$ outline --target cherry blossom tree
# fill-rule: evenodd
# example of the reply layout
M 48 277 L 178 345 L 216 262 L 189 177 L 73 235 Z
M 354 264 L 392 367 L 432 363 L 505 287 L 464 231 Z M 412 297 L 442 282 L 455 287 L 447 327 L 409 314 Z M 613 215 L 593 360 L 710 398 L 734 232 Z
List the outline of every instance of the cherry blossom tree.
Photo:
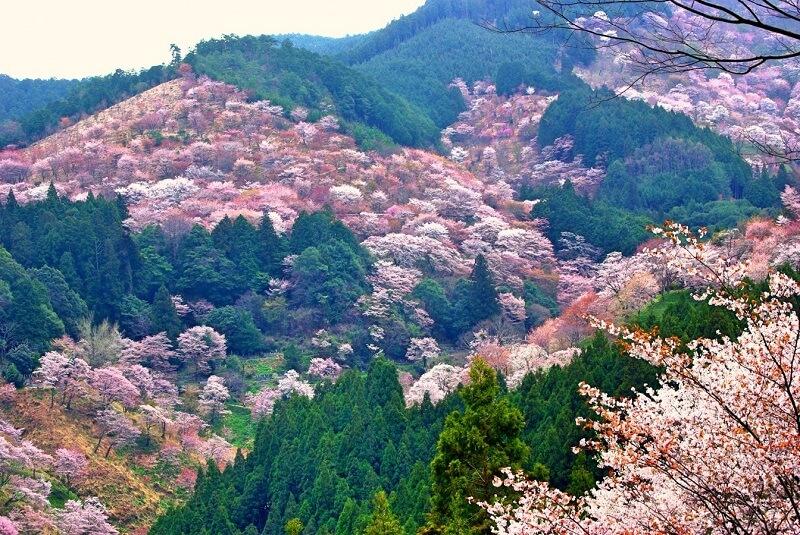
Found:
M 374 319 L 384 319 L 388 317 L 392 308 L 398 305 L 405 303 L 404 299 L 410 294 L 421 279 L 422 275 L 420 271 L 411 267 L 401 267 L 386 261 L 378 261 L 375 266 L 375 273 L 366 278 L 373 288 L 372 294 L 363 297 L 359 300 L 360 304 L 364 305 L 363 314 Z
M 140 430 L 125 416 L 111 409 L 106 409 L 98 412 L 97 422 L 100 428 L 98 441 L 95 446 L 93 452 L 97 452 L 104 438 L 109 437 L 108 446 L 104 455 L 107 458 L 112 448 L 117 447 L 121 447 L 131 443 L 141 434 Z
M 434 405 L 442 400 L 449 393 L 453 391 L 463 379 L 466 373 L 465 368 L 458 368 L 448 364 L 437 364 L 420 377 L 418 381 L 411 386 L 406 396 L 406 403 L 408 407 L 422 402 L 426 394 Z
M 363 245 L 379 258 L 383 260 L 390 260 L 402 267 L 414 267 L 418 265 L 428 267 L 444 275 L 462 274 L 467 271 L 461 260 L 460 256 L 456 250 L 434 239 L 423 236 L 415 236 L 404 234 L 392 233 L 382 237 L 373 236 L 364 241 Z
M 35 373 L 40 379 L 43 386 L 51 388 L 51 409 L 53 405 L 56 393 L 60 393 L 62 397 L 61 402 L 69 410 L 74 397 L 86 391 L 86 381 L 90 376 L 91 371 L 89 365 L 82 359 L 75 357 L 70 358 L 59 352 L 51 351 L 42 356 L 40 360 L 40 366 Z
M 106 410 L 112 402 L 120 402 L 126 409 L 131 408 L 136 406 L 140 397 L 140 390 L 125 377 L 119 368 L 110 367 L 93 370 L 90 382 L 98 397 L 100 404 L 100 410 Z
M 171 424 L 177 434 L 182 446 L 186 449 L 199 442 L 198 432 L 208 426 L 201 418 L 194 414 L 178 411 L 174 411 L 173 418 Z
M 789 1 L 768 2 L 748 1 L 731 5 L 724 2 L 706 1 L 698 4 L 681 0 L 666 0 L 663 11 L 657 11 L 659 3 L 632 4 L 619 0 L 546 0 L 538 3 L 548 16 L 535 11 L 533 22 L 527 30 L 539 32 L 559 29 L 582 33 L 596 40 L 600 47 L 613 47 L 627 53 L 626 60 L 636 66 L 642 74 L 685 72 L 706 69 L 716 69 L 734 74 L 748 73 L 768 62 L 796 58 L 800 36 L 796 24 L 800 17 L 797 5 Z M 763 46 L 748 48 L 747 43 L 758 43 Z
M 661 231 L 673 244 L 655 252 L 709 283 L 698 298 L 733 312 L 745 327 L 737 339 L 697 339 L 684 346 L 678 339 L 659 337 L 656 333 L 624 329 L 600 321 L 600 325 L 625 340 L 630 355 L 664 368 L 660 387 L 623 399 L 615 399 L 584 383 L 579 387 L 600 419 L 579 422 L 596 431 L 596 439 L 584 443 L 584 447 L 598 450 L 600 463 L 609 473 L 587 496 L 575 498 L 539 482 L 525 481 L 520 474 L 509 473 L 504 482 L 522 494 L 517 504 L 484 504 L 503 533 L 792 533 L 800 530 L 799 493 L 796 476 L 800 458 L 800 410 L 795 402 L 800 388 L 797 375 L 800 328 L 796 300 L 800 294 L 800 284 L 779 272 L 769 275 L 768 289 L 759 295 L 743 291 L 746 266 L 721 257 L 682 227 L 672 225 Z
M 521 298 L 517 297 L 510 293 L 506 292 L 498 294 L 498 300 L 503 318 L 512 323 L 513 324 L 524 324 L 526 317 L 525 301 Z
M 48 498 L 51 486 L 49 482 L 41 478 L 36 478 L 36 471 L 49 467 L 52 463 L 53 459 L 29 441 L 21 438 L 23 430 L 14 427 L 6 421 L 0 420 L 0 494 L 3 498 L 3 505 L 13 513 L 23 509 L 31 509 L 36 510 L 49 508 Z
M 200 443 L 197 448 L 199 454 L 208 459 L 213 459 L 219 465 L 223 467 L 234 459 L 234 448 L 230 443 L 220 436 L 213 434 L 210 438 Z
M 16 524 L 9 518 L 4 516 L 0 516 L 0 535 L 18 535 L 19 531 Z
M 298 372 L 294 370 L 288 370 L 283 376 L 278 378 L 278 383 L 276 388 L 265 387 L 257 394 L 253 396 L 249 394 L 246 398 L 246 403 L 250 405 L 253 419 L 257 419 L 265 417 L 271 414 L 275 404 L 279 399 L 286 398 L 294 394 L 314 398 L 314 392 L 313 386 L 306 382 L 301 380 Z
M 83 501 L 69 500 L 64 504 L 64 508 L 57 513 L 57 525 L 60 532 L 66 535 L 115 535 L 119 533 L 108 521 L 107 511 L 97 497 L 89 497 Z
M 250 406 L 252 419 L 257 420 L 271 415 L 275 404 L 283 396 L 278 389 L 264 388 L 255 395 L 248 394 L 245 399 L 246 403 Z
M 79 450 L 68 448 L 60 448 L 55 451 L 54 470 L 56 474 L 64 478 L 65 482 L 68 487 L 75 481 L 85 476 L 88 463 L 86 456 Z
M 435 339 L 428 337 L 422 338 L 411 338 L 409 345 L 406 352 L 406 359 L 412 362 L 422 361 L 423 367 L 427 367 L 427 361 L 438 358 L 440 351 L 439 347 Z
M 168 411 L 162 407 L 143 404 L 138 407 L 142 415 L 145 433 L 146 444 L 149 445 L 151 441 L 151 430 L 155 427 L 160 429 L 162 438 L 165 437 L 167 425 L 171 423 L 170 415 Z
M 307 373 L 309 377 L 317 377 L 321 379 L 329 379 L 334 380 L 342 373 L 342 367 L 331 358 L 321 359 L 323 358 L 312 358 Z
M 224 379 L 218 376 L 212 375 L 208 379 L 199 397 L 200 410 L 208 417 L 209 422 L 213 423 L 219 415 L 231 412 L 225 409 L 225 403 L 230 397 L 230 393 L 224 383 Z
M 794 188 L 787 185 L 781 195 L 781 199 L 785 207 L 796 220 L 800 220 L 800 193 Z
M 307 146 L 313 139 L 316 135 L 318 131 L 317 127 L 313 124 L 302 121 L 295 125 L 294 129 L 300 137 L 302 143 Z
M 182 333 L 178 338 L 178 352 L 181 358 L 192 366 L 196 380 L 201 374 L 210 374 L 212 370 L 211 362 L 225 358 L 226 342 L 224 335 L 217 333 L 213 328 L 206 326 L 195 326 Z

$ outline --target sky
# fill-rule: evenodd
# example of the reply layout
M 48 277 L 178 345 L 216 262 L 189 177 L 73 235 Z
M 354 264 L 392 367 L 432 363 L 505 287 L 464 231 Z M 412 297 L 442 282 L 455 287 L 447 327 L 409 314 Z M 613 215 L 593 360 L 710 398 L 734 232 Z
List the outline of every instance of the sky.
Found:
M 199 41 L 228 34 L 246 35 L 300 33 L 337 37 L 362 33 L 382 28 L 392 20 L 417 9 L 425 0 L 137 0 L 130 2 L 117 2 L 106 0 L 2 0 L 0 7 L 0 73 L 16 78 L 78 78 L 111 73 L 117 69 L 132 70 L 170 62 L 170 44 L 177 44 L 185 54 Z

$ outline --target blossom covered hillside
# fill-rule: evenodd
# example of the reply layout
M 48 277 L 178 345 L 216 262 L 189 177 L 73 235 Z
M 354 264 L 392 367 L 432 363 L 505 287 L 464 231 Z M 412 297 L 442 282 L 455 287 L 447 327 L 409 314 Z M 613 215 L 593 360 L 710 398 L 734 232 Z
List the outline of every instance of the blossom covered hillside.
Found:
M 768 165 L 798 159 L 798 107 L 797 62 L 793 59 L 771 63 L 751 72 L 734 77 L 729 74 L 700 69 L 670 74 L 652 74 L 643 79 L 638 78 L 635 61 L 630 58 L 637 53 L 631 46 L 617 47 L 600 46 L 593 64 L 575 69 L 576 74 L 594 87 L 607 86 L 626 98 L 644 100 L 650 104 L 687 114 L 697 125 L 711 128 L 733 139 L 737 148 L 754 165 Z M 752 32 L 735 36 L 727 35 L 724 39 L 750 50 L 761 50 L 774 45 L 774 40 Z M 656 23 L 687 29 L 698 23 L 698 19 L 684 12 L 676 11 L 671 16 L 665 13 L 654 15 Z M 609 24 L 599 12 L 590 25 L 601 28 Z
M 314 123 L 306 122 L 305 110 L 297 107 L 289 117 L 267 102 L 248 103 L 245 94 L 231 86 L 187 74 L 183 79 L 169 82 L 79 123 L 23 151 L 7 151 L 0 156 L 0 197 L 12 190 L 20 203 L 43 198 L 51 180 L 59 193 L 73 199 L 84 198 L 89 191 L 110 198 L 118 194 L 125 199 L 130 217 L 127 225 L 136 231 L 156 222 L 177 230 L 198 223 L 211 227 L 227 216 L 242 215 L 254 223 L 267 213 L 277 231 L 287 232 L 300 211 L 316 211 L 327 205 L 379 257 L 409 266 L 425 259 L 437 274 L 468 274 L 472 260 L 480 253 L 486 255 L 496 280 L 521 289 L 521 280 L 538 277 L 549 280 L 555 268 L 550 243 L 541 235 L 541 222 L 529 220 L 530 203 L 514 202 L 514 188 L 501 177 L 472 175 L 463 165 L 420 150 L 402 149 L 386 156 L 357 150 L 351 137 L 340 134 L 337 119 L 329 115 Z M 540 106 L 546 101 L 539 97 L 529 97 Z

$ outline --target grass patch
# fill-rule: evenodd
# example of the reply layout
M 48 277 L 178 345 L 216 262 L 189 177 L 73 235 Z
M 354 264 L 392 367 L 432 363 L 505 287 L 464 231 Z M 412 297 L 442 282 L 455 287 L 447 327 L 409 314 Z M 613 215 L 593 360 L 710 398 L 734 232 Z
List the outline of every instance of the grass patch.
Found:
M 245 449 L 251 449 L 255 431 L 255 427 L 252 421 L 250 410 L 238 404 L 232 403 L 227 403 L 226 408 L 231 413 L 225 415 L 221 422 L 214 426 L 217 433 L 221 432 L 223 426 L 227 428 L 230 432 L 230 436 L 228 439 L 234 446 Z
M 282 354 L 277 353 L 267 357 L 248 359 L 243 362 L 244 374 L 245 378 L 250 380 L 263 381 L 269 380 L 279 367 L 283 361 Z

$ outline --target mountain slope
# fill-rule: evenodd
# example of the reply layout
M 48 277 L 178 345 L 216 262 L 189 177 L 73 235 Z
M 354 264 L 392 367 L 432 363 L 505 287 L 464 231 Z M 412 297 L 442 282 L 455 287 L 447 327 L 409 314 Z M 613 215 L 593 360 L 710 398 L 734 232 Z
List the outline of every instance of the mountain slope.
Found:
M 497 1 L 481 0 L 429 0 L 415 12 L 390 22 L 385 28 L 371 33 L 356 46 L 338 56 L 342 60 L 350 64 L 358 64 L 363 63 L 380 54 L 398 46 L 422 32 L 435 26 L 446 19 L 457 19 L 470 21 L 479 24 L 491 24 L 500 27 L 507 25 L 511 27 L 523 25 L 529 21 L 531 3 L 523 0 L 501 0 Z
M 43 106 L 35 108 L 7 124 L 7 128 L 0 129 L 0 148 L 10 144 L 28 144 L 56 131 L 60 128 L 75 122 L 88 115 L 104 109 L 174 77 L 176 73 L 171 67 L 155 66 L 137 73 L 118 70 L 110 75 L 88 78 L 74 84 L 66 95 Z
M 0 75 L 0 122 L 19 117 L 29 112 L 42 107 L 51 102 L 65 97 L 73 86 L 80 83 L 76 80 L 51 79 L 47 80 L 33 79 L 26 79 L 18 80 L 5 75 Z
M 470 83 L 487 78 L 497 83 L 504 68 L 513 64 L 521 73 L 514 86 L 521 83 L 552 91 L 578 81 L 571 76 L 559 74 L 554 67 L 558 54 L 558 44 L 551 41 L 521 34 L 497 34 L 468 20 L 448 18 L 420 31 L 392 49 L 374 55 L 356 68 L 372 76 L 424 110 L 441 129 L 453 123 L 464 108 L 457 91 L 448 90 L 447 86 L 458 77 Z
M 438 140 L 438 130 L 428 118 L 381 85 L 365 75 L 329 58 L 293 46 L 287 40 L 279 47 L 273 38 L 266 36 L 226 38 L 201 42 L 186 59 L 197 72 L 253 92 L 254 98 L 259 100 L 266 99 L 284 107 L 287 113 L 299 105 L 310 110 L 312 120 L 326 114 L 335 114 L 348 123 L 355 123 L 352 132 L 358 132 L 357 123 L 376 129 L 397 143 L 408 146 L 434 146 Z

